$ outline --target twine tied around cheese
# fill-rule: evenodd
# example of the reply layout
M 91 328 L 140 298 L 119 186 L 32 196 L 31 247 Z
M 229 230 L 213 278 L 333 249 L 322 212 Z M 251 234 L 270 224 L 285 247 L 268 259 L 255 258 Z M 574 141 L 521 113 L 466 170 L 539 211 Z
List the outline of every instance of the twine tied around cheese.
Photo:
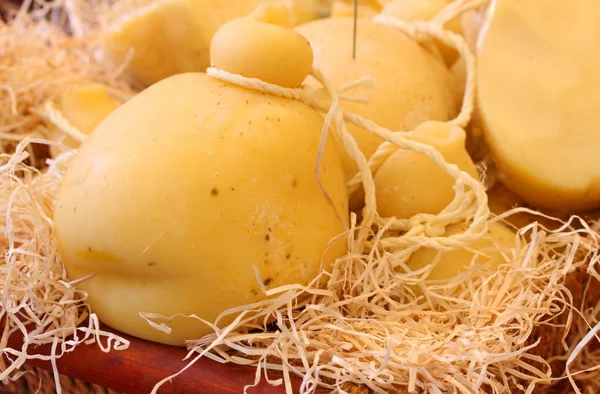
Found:
M 352 194 L 362 186 L 365 190 L 365 205 L 361 227 L 367 228 L 375 224 L 387 230 L 404 232 L 404 235 L 381 238 L 379 245 L 394 250 L 423 244 L 444 251 L 469 245 L 486 234 L 489 215 L 485 186 L 455 165 L 446 162 L 440 152 L 430 146 L 410 139 L 411 132 L 393 131 L 382 127 L 370 120 L 341 108 L 341 100 L 357 100 L 342 94 L 347 90 L 366 83 L 366 79 L 350 82 L 337 88 L 333 87 L 327 76 L 317 69 L 313 69 L 312 76 L 320 82 L 330 100 L 323 100 L 318 97 L 315 90 L 307 86 L 299 88 L 286 88 L 257 79 L 244 77 L 211 67 L 206 72 L 213 77 L 243 87 L 303 102 L 325 115 L 321 141 L 321 148 L 331 127 L 353 161 L 357 163 L 359 170 L 347 183 L 348 194 Z M 381 218 L 377 212 L 373 175 L 390 156 L 399 148 L 426 154 L 443 170 L 455 180 L 455 198 L 439 215 L 418 214 L 409 219 Z M 465 61 L 467 78 L 462 106 L 458 115 L 448 123 L 464 128 L 469 122 L 473 111 L 475 90 L 475 59 L 463 37 L 444 29 L 443 24 L 461 13 L 482 5 L 483 0 L 452 2 L 431 21 L 406 22 L 389 16 L 379 15 L 374 18 L 375 22 L 398 29 L 417 41 L 434 38 L 455 49 Z M 372 133 L 385 140 L 371 157 L 365 158 L 346 126 L 346 122 L 350 122 Z M 72 137 L 80 143 L 87 137 L 70 123 L 52 103 L 48 102 L 44 106 L 42 115 L 53 124 L 64 134 Z M 448 224 L 471 221 L 464 233 L 444 237 L 444 230 Z M 318 182 L 323 195 L 330 201 L 328 194 Z M 320 154 L 315 172 L 318 180 Z M 336 213 L 341 220 L 340 212 Z
M 43 108 L 42 115 L 51 123 L 59 129 L 62 133 L 71 137 L 78 142 L 81 143 L 87 138 L 87 135 L 83 133 L 70 122 L 63 114 L 53 103 L 51 100 L 45 103 Z
M 305 85 L 299 88 L 289 88 L 276 85 L 254 78 L 249 78 L 212 67 L 206 70 L 210 76 L 242 87 L 302 102 L 325 115 L 322 137 L 332 129 L 345 150 L 358 165 L 359 171 L 347 184 L 350 194 L 361 185 L 365 188 L 365 206 L 358 238 L 374 224 L 385 230 L 401 231 L 401 235 L 392 235 L 379 239 L 378 245 L 388 251 L 403 254 L 402 250 L 415 246 L 427 245 L 440 251 L 446 251 L 466 246 L 487 235 L 487 224 L 490 214 L 484 185 L 456 166 L 447 162 L 439 151 L 433 147 L 410 139 L 410 133 L 389 130 L 366 118 L 342 108 L 340 94 L 360 83 L 364 83 L 364 79 L 344 85 L 342 89 L 336 89 L 326 75 L 315 67 L 310 75 L 320 82 L 330 100 L 319 99 L 316 90 Z M 455 199 L 439 214 L 418 214 L 409 219 L 381 218 L 377 211 L 373 174 L 389 156 L 399 148 L 425 154 L 455 180 Z M 467 72 L 467 83 L 462 107 L 458 116 L 448 123 L 464 127 L 470 120 L 473 109 L 475 60 L 465 41 L 460 35 L 444 30 L 440 24 L 429 22 L 404 22 L 391 17 L 377 16 L 375 22 L 401 29 L 411 37 L 424 36 L 435 38 L 455 48 L 465 60 Z M 385 140 L 372 157 L 367 159 L 360 150 L 354 138 L 347 130 L 347 121 L 354 124 Z M 463 233 L 448 236 L 444 236 L 445 226 L 465 221 L 469 225 Z M 375 246 L 367 242 L 368 248 Z M 321 143 L 325 143 L 325 138 L 321 138 Z
M 390 153 L 399 148 L 423 151 L 457 176 L 454 210 L 448 208 L 438 215 L 418 216 L 404 221 L 378 217 L 374 198 L 370 200 L 370 216 L 365 214 L 362 226 L 351 220 L 351 233 L 354 240 L 375 239 L 363 242 L 372 250 L 367 253 L 359 242 L 352 244 L 347 256 L 340 258 L 331 272 L 324 272 L 308 285 L 293 284 L 266 290 L 267 300 L 225 311 L 210 326 L 216 334 L 188 342 L 190 365 L 201 357 L 256 367 L 256 384 L 263 376 L 270 383 L 284 385 L 287 392 L 291 392 L 290 375 L 303 377 L 301 392 L 310 394 L 319 384 L 345 392 L 349 383 L 359 383 L 374 393 L 427 391 L 500 392 L 513 382 L 531 393 L 535 383 L 561 378 L 551 376 L 545 357 L 528 353 L 540 342 L 527 342 L 536 327 L 547 323 L 548 313 L 560 314 L 575 306 L 562 280 L 571 269 L 587 269 L 590 276 L 598 277 L 598 237 L 583 220 L 574 226 L 585 230 L 572 230 L 571 222 L 556 231 L 541 231 L 534 222 L 521 232 L 531 231 L 531 241 L 506 252 L 513 263 L 503 265 L 494 273 L 481 274 L 482 267 L 476 264 L 444 285 L 424 286 L 421 274 L 394 268 L 389 255 L 380 251 L 408 253 L 423 245 L 430 246 L 443 228 L 444 221 L 471 221 L 483 205 L 471 183 L 476 181 L 449 165 L 426 145 L 410 141 L 411 132 L 392 132 L 341 108 L 340 102 L 353 98 L 344 93 L 354 86 L 368 84 L 364 79 L 335 88 L 316 69 L 313 74 L 320 79 L 329 98 L 320 100 L 316 91 L 308 89 L 286 90 L 256 81 L 249 82 L 296 100 L 306 100 L 325 116 L 324 135 L 332 128 L 346 148 L 362 163 L 358 187 L 379 167 L 361 154 L 343 126 L 349 121 L 388 137 L 398 135 L 397 140 L 386 142 Z M 82 317 L 90 312 L 83 304 L 85 297 L 73 281 L 69 283 L 57 253 L 52 219 L 53 205 L 67 163 L 55 161 L 43 175 L 24 164 L 27 143 L 44 141 L 28 140 L 18 146 L 14 156 L 4 155 L 0 166 L 7 208 L 3 213 L 8 241 L 19 241 L 7 254 L 9 270 L 5 283 L 22 283 L 23 293 L 9 292 L 11 328 L 22 333 L 28 341 L 23 349 L 10 350 L 10 370 L 0 377 L 10 376 L 26 359 L 37 358 L 31 349 L 36 343 L 47 342 L 53 345 L 52 361 L 74 348 L 76 344 L 93 337 L 108 341 L 104 350 L 127 348 L 128 343 L 99 330 L 97 319 L 92 314 L 89 326 L 81 327 Z M 586 379 L 577 360 L 591 360 L 584 346 L 596 337 L 599 329 L 584 326 L 589 333 L 577 345 L 566 363 L 574 378 Z M 415 40 L 428 34 L 423 29 L 439 30 L 449 13 L 429 25 L 390 23 L 415 34 Z M 84 312 L 66 322 L 56 316 L 63 309 L 71 313 L 80 309 Z M 273 325 L 265 326 L 258 332 L 254 312 L 260 317 L 270 317 Z M 25 305 L 41 317 L 32 320 L 15 306 Z M 465 244 L 469 239 L 445 238 L 445 244 L 436 246 L 451 248 L 450 240 Z M 410 295 L 411 286 L 422 288 L 423 296 Z M 458 10 L 476 2 L 451 2 Z M 283 378 L 267 376 L 267 371 L 281 371 Z M 40 299 L 53 304 L 39 312 Z M 404 235 L 391 237 L 386 230 L 403 231 Z M 235 321 L 227 326 L 221 318 L 235 316 Z M 473 220 L 471 237 L 476 237 L 478 227 Z M 81 335 L 74 340 L 66 339 L 65 335 L 72 333 Z M 65 298 L 64 288 L 73 292 L 73 297 Z M 28 326 L 37 319 L 47 325 Z M 469 100 L 464 100 L 462 113 L 468 110 Z M 239 76 L 223 74 L 228 79 L 235 80 Z M 38 271 L 50 264 L 53 270 Z M 364 223 L 373 223 L 368 232 Z
M 443 29 L 442 26 L 429 22 L 407 22 L 388 16 L 379 15 L 374 18 L 375 22 L 400 29 L 412 38 L 419 41 L 424 35 L 429 38 L 433 37 L 456 49 L 461 57 L 465 60 L 467 80 L 466 81 L 465 92 L 460 112 L 450 123 L 463 128 L 470 122 L 474 106 L 475 88 L 475 59 L 463 37 L 457 34 Z M 381 166 L 399 147 L 390 142 L 386 141 L 380 145 L 376 151 L 369 159 L 369 166 L 372 172 L 376 172 Z M 356 174 L 348 183 L 349 192 L 352 193 L 358 189 L 361 183 L 360 174 Z

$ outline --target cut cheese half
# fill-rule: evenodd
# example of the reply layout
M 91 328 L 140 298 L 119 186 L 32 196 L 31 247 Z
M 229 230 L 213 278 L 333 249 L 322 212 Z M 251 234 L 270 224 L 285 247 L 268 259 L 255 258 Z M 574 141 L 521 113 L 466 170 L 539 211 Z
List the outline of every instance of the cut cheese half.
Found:
M 540 1 L 496 0 L 490 8 L 490 18 L 482 31 L 478 47 L 478 103 L 487 141 L 508 186 L 533 206 L 560 211 L 574 211 L 600 207 L 600 161 L 597 153 L 600 146 L 600 73 L 600 3 L 596 0 L 552 0 Z

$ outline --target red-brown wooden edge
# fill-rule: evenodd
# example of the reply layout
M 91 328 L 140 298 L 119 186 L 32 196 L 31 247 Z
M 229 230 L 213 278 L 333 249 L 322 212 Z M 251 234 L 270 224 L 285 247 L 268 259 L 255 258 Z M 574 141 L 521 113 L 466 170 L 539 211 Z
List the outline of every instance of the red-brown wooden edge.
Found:
M 58 370 L 62 374 L 129 394 L 149 394 L 156 383 L 182 369 L 187 364 L 183 360 L 186 354 L 185 349 L 158 344 L 143 340 L 119 333 L 123 337 L 130 341 L 130 347 L 126 350 L 103 353 L 97 345 L 80 345 L 72 352 L 65 355 L 57 361 Z M 208 359 L 200 359 L 197 363 L 170 382 L 165 383 L 158 393 L 165 394 L 197 393 L 202 394 L 242 394 L 245 386 L 253 383 L 255 368 L 215 362 Z M 252 394 L 278 394 L 286 392 L 282 386 L 274 387 L 262 382 L 258 387 L 247 390 Z M 32 360 L 27 364 L 50 370 L 51 362 Z M 35 354 L 50 354 L 50 346 L 43 345 L 35 349 Z M 9 346 L 17 348 L 21 345 L 20 339 L 14 335 L 9 341 Z M 300 382 L 294 378 L 294 392 L 298 392 Z M 269 374 L 270 378 L 274 378 L 276 374 Z M 320 394 L 328 391 L 319 391 Z M 115 331 L 103 327 L 109 331 Z

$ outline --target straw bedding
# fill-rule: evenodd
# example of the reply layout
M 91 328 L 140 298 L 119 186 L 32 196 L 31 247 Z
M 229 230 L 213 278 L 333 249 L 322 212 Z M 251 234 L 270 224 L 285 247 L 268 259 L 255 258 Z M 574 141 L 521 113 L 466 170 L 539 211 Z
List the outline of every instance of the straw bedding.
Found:
M 318 384 L 352 393 L 421 392 L 503 392 L 507 386 L 514 392 L 578 391 L 592 394 L 600 391 L 600 350 L 596 334 L 600 327 L 598 248 L 599 236 L 594 222 L 575 217 L 551 230 L 535 223 L 518 230 L 515 249 L 503 250 L 506 262 L 495 272 L 476 265 L 447 283 L 429 284 L 423 276 L 431 266 L 416 273 L 406 269 L 406 261 L 417 248 L 430 247 L 442 253 L 454 247 L 467 245 L 483 233 L 491 222 L 508 220 L 515 213 L 541 214 L 523 209 L 495 217 L 488 212 L 484 185 L 448 166 L 436 150 L 420 145 L 340 109 L 338 93 L 316 69 L 312 74 L 322 82 L 330 97 L 327 102 L 211 69 L 211 76 L 253 89 L 295 97 L 323 113 L 326 127 L 331 124 L 352 154 L 352 144 L 345 128 L 345 121 L 360 124 L 390 142 L 381 150 L 379 159 L 396 149 L 393 145 L 426 153 L 458 181 L 456 200 L 439 215 L 422 215 L 410 222 L 381 219 L 372 208 L 372 174 L 377 164 L 355 155 L 362 171 L 348 187 L 365 186 L 367 207 L 345 235 L 350 244 L 349 253 L 307 286 L 292 285 L 269 290 L 270 300 L 222 313 L 238 317 L 224 329 L 213 326 L 215 334 L 189 342 L 191 365 L 199 356 L 256 367 L 257 381 L 274 371 L 284 374 L 270 383 L 288 385 L 292 376 L 302 377 L 303 392 L 311 392 Z M 0 48 L 3 58 L 0 73 L 0 246 L 5 252 L 0 259 L 1 345 L 11 335 L 25 335 L 26 351 L 3 346 L 0 379 L 8 384 L 4 389 L 31 390 L 38 375 L 46 388 L 56 384 L 65 392 L 110 392 L 102 388 L 26 367 L 26 361 L 35 354 L 34 344 L 53 344 L 52 360 L 84 341 L 95 340 L 107 351 L 127 349 L 127 342 L 99 330 L 95 316 L 85 303 L 85 296 L 68 277 L 56 250 L 52 217 L 54 202 L 71 153 L 49 159 L 48 143 L 61 147 L 60 140 L 51 142 L 53 126 L 68 134 L 69 128 L 47 109 L 64 89 L 84 82 L 104 83 L 114 98 L 123 102 L 137 92 L 123 74 L 124 67 L 105 66 L 94 57 L 96 32 L 119 13 L 104 3 L 67 2 L 62 10 L 49 3 L 30 3 L 31 15 L 19 14 L 13 22 L 0 25 Z M 458 38 L 424 25 L 406 25 L 396 21 L 380 20 L 417 35 L 429 34 L 461 49 L 468 65 L 473 60 Z M 473 86 L 467 86 L 463 110 L 455 122 L 465 127 L 472 110 Z M 444 236 L 445 225 L 463 221 L 469 225 L 460 236 Z M 148 316 L 148 321 L 158 321 L 168 325 L 168 317 Z M 73 34 L 69 35 L 46 20 L 48 16 Z M 104 18 L 90 18 L 92 10 Z M 79 326 L 89 316 L 89 325 Z

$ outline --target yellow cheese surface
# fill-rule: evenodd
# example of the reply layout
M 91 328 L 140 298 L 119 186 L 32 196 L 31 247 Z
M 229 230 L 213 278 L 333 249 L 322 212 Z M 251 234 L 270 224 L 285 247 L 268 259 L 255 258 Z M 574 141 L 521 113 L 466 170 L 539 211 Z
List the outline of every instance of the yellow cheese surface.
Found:
M 419 213 L 426 213 L 437 214 L 451 202 L 454 197 L 454 179 L 440 168 L 434 161 L 425 154 L 403 149 L 399 149 L 384 162 L 374 177 L 378 211 L 383 217 L 409 218 Z M 458 127 L 440 122 L 430 122 L 423 124 L 416 129 L 411 139 L 433 146 L 441 153 L 447 162 L 454 164 L 478 180 L 478 172 L 467 152 L 465 146 L 466 135 L 464 130 Z
M 211 322 L 225 309 L 266 299 L 254 273 L 257 269 L 266 289 L 290 283 L 307 283 L 327 264 L 347 251 L 344 242 L 329 243 L 346 228 L 335 212 L 344 220 L 348 219 L 347 197 L 340 157 L 332 140 L 326 144 L 320 178 L 333 203 L 329 204 L 318 187 L 314 171 L 323 118 L 316 111 L 301 103 L 234 86 L 200 73 L 176 75 L 156 84 L 124 104 L 106 119 L 83 144 L 71 162 L 56 206 L 55 221 L 60 253 L 71 279 L 95 275 L 77 287 L 89 293 L 88 303 L 104 323 L 123 332 L 153 341 L 182 345 L 185 339 L 199 338 L 213 330 L 194 320 L 179 318 L 168 324 L 174 329 L 171 336 L 155 330 L 139 317 L 139 312 L 158 313 L 168 316 L 179 313 L 196 315 Z
M 600 207 L 600 162 L 597 157 L 600 135 L 597 131 L 600 122 L 600 2 L 593 0 L 566 1 L 562 0 L 530 1 L 510 0 L 497 0 L 492 20 L 485 29 L 478 53 L 478 90 L 479 106 L 485 127 L 485 136 L 507 185 L 529 203 L 542 208 L 570 211 Z
M 203 72 L 210 64 L 209 56 L 211 39 L 219 27 L 224 23 L 235 18 L 245 16 L 264 0 L 161 0 L 123 17 L 103 33 L 104 56 L 115 63 L 122 63 L 129 59 L 129 72 L 138 83 L 147 86 L 172 75 L 187 72 Z
M 59 98 L 57 104 L 57 108 L 70 124 L 83 134 L 89 135 L 97 125 L 118 107 L 119 103 L 110 97 L 107 92 L 106 86 L 99 84 L 87 84 L 71 88 L 63 93 Z M 62 143 L 69 148 L 77 148 L 80 143 L 69 136 L 66 136 L 53 126 L 52 137 L 56 140 L 62 139 Z M 54 157 L 61 152 L 57 147 L 51 147 L 51 152 Z
M 356 59 L 352 58 L 352 40 L 353 22 L 352 18 L 332 18 L 313 22 L 301 26 L 296 29 L 309 40 L 314 53 L 315 65 L 325 73 L 336 86 L 367 76 L 372 78 L 373 85 L 372 89 L 360 88 L 354 89 L 346 94 L 369 97 L 369 103 L 343 102 L 343 107 L 376 122 L 380 125 L 395 131 L 412 129 L 425 120 L 446 120 L 456 115 L 459 104 L 456 95 L 456 81 L 445 66 L 405 34 L 396 29 L 363 19 L 358 30 Z M 368 158 L 384 140 L 350 123 L 349 130 L 356 139 L 360 149 Z M 348 174 L 353 174 L 358 168 L 348 155 L 344 156 L 344 168 Z M 319 87 L 314 80 L 309 78 L 307 82 Z
M 213 38 L 211 45 L 211 61 L 213 66 L 231 73 L 242 75 L 249 78 L 257 78 L 269 83 L 285 87 L 296 88 L 300 86 L 312 70 L 313 55 L 309 42 L 301 35 L 286 26 L 287 9 L 283 6 L 270 5 L 258 8 L 258 12 L 249 17 L 236 19 L 226 23 L 219 29 Z

